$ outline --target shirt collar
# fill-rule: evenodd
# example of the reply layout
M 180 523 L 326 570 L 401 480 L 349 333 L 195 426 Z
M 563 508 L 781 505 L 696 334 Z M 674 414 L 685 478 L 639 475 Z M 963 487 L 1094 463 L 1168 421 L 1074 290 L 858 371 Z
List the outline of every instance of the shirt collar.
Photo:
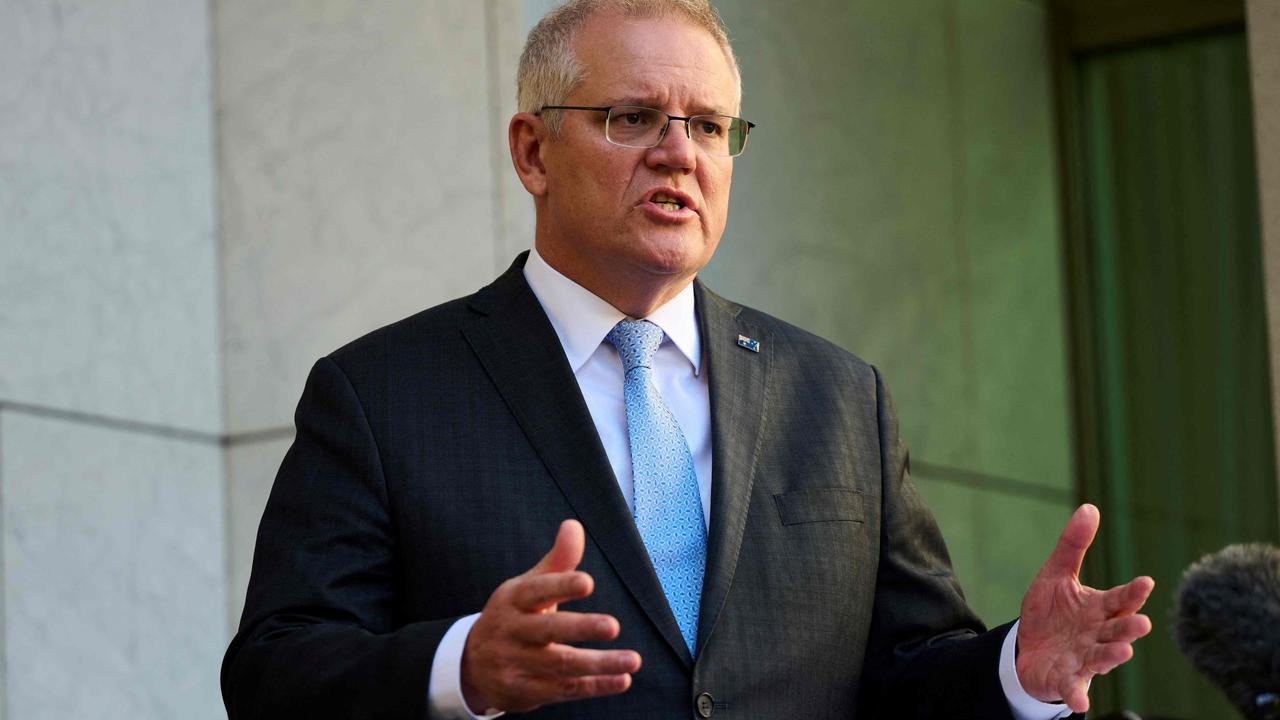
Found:
M 571 368 L 576 373 L 584 365 L 616 324 L 626 315 L 547 264 L 534 248 L 530 250 L 524 269 L 524 276 L 547 315 L 564 349 Z M 673 298 L 645 318 L 662 328 L 666 335 L 691 364 L 696 376 L 700 371 L 700 340 L 697 328 L 693 287 L 691 282 Z

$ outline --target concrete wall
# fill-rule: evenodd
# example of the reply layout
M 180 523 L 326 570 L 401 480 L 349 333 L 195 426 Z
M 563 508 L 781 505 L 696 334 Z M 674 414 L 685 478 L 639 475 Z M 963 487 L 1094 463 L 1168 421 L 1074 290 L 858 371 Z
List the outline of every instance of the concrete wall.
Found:
M 0 433 L 0 658 L 0 718 L 193 718 L 222 716 L 217 665 L 239 614 L 258 516 L 291 432 L 291 414 L 311 362 L 360 333 L 484 284 L 529 242 L 530 209 L 509 170 L 504 138 L 524 20 L 519 0 L 404 0 L 384 3 L 119 0 L 107 3 L 63 1 L 0 4 Z
M 889 4 L 876 0 L 823 0 L 797 5 L 724 0 L 719 2 L 746 77 L 743 115 L 759 124 L 736 167 L 729 229 L 704 277 L 717 290 L 833 339 L 884 371 L 898 406 L 916 480 L 937 514 L 971 601 L 989 623 L 1013 618 L 1024 590 L 1074 504 L 1050 70 L 1044 6 L 1027 0 L 938 0 Z
M 207 5 L 198 1 L 41 2 L 0 3 L 0 441 L 0 526 L 3 658 L 0 716 L 12 718 L 214 718 L 220 713 L 216 667 L 226 639 L 222 456 L 216 437 L 222 427 L 213 185 L 214 171 Z
M 1272 0 L 1249 0 L 1247 4 L 1247 26 L 1252 74 L 1252 83 L 1263 243 L 1264 266 L 1269 323 L 1269 334 L 1274 417 L 1280 417 L 1280 362 L 1280 43 L 1275 42 L 1280 35 L 1280 5 Z M 1280 454 L 1280 435 L 1274 445 Z M 1280 434 L 1280 421 L 1275 430 Z
M 505 137 L 506 122 L 514 110 L 514 67 L 523 34 L 523 6 L 511 0 L 401 0 L 371 4 L 345 1 L 261 2 L 222 0 L 215 4 L 216 86 L 220 239 L 223 306 L 221 341 L 225 380 L 232 618 L 239 619 L 257 524 L 276 469 L 292 436 L 292 412 L 314 360 L 376 327 L 476 289 L 490 280 L 531 242 L 532 208 L 510 169 Z

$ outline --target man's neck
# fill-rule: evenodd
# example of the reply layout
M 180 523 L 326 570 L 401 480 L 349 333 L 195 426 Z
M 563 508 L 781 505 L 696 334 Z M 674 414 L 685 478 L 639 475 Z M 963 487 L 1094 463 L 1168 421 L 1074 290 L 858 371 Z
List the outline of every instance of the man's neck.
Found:
M 628 272 L 626 268 L 610 268 L 608 275 L 588 267 L 581 267 L 554 252 L 535 244 L 536 250 L 542 259 L 552 268 L 628 316 L 634 318 L 645 318 L 678 295 L 693 281 L 695 275 L 659 275 L 635 268 Z

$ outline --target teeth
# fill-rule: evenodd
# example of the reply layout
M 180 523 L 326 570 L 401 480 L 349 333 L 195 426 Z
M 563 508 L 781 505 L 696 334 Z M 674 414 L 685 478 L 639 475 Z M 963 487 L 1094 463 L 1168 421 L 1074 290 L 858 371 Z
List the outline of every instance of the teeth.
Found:
M 662 206 L 669 211 L 673 211 L 683 207 L 683 203 L 671 196 L 665 193 L 660 192 L 654 194 L 651 200 L 654 203 Z

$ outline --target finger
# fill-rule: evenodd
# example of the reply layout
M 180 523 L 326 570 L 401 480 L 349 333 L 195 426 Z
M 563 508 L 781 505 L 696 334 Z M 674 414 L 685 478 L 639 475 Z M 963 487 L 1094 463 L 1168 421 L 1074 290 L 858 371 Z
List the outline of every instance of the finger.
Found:
M 1132 580 L 1128 583 L 1111 589 L 1105 592 L 1103 598 L 1103 605 L 1105 613 L 1110 617 L 1136 613 L 1144 604 L 1154 588 L 1154 580 L 1146 576 L 1141 576 Z
M 511 587 L 511 603 L 519 609 L 528 612 L 539 612 L 559 603 L 586 597 L 592 593 L 594 588 L 594 579 L 585 572 L 571 571 L 545 574 L 529 574 L 517 578 Z
M 1085 653 L 1085 669 L 1092 673 L 1104 675 L 1132 658 L 1134 652 L 1131 644 L 1124 642 L 1116 642 L 1096 646 Z
M 585 535 L 583 527 L 579 521 L 569 518 L 561 523 L 553 546 L 550 550 L 534 567 L 530 572 L 536 574 L 574 570 L 582 560 L 585 544 Z
M 611 695 L 625 692 L 631 685 L 631 676 L 627 674 L 611 674 L 606 675 L 548 678 L 540 678 L 532 682 L 534 691 L 547 698 L 545 702 L 559 702 Z
M 525 667 L 528 674 L 533 677 L 565 678 L 623 674 L 637 672 L 642 664 L 640 654 L 632 650 L 604 650 L 580 648 L 563 644 L 552 644 L 544 647 L 520 653 L 519 662 Z
M 596 641 L 600 642 L 612 640 L 617 637 L 620 629 L 618 621 L 609 615 L 599 614 L 585 614 L 566 612 L 530 615 L 521 619 L 513 628 L 513 634 L 516 639 L 535 645 L 546 645 L 550 643 L 587 642 Z
M 1099 631 L 1098 640 L 1103 643 L 1118 642 L 1130 643 L 1148 634 L 1152 628 L 1152 623 L 1147 616 L 1139 614 L 1131 614 L 1105 622 Z
M 1089 709 L 1088 686 L 1087 680 L 1082 678 L 1074 678 L 1068 682 L 1067 686 L 1060 689 L 1063 702 L 1069 706 L 1073 713 L 1085 713 Z
M 631 674 L 619 674 L 617 675 L 609 675 L 573 678 L 568 679 L 566 686 L 560 697 L 564 701 L 611 695 L 625 692 L 631 686 Z
M 524 712 L 547 704 L 615 694 L 628 690 L 632 682 L 629 674 L 609 674 L 611 675 L 562 677 L 554 676 L 520 676 L 505 690 L 504 697 L 497 698 L 497 706 L 509 711 Z
M 1087 503 L 1077 508 L 1065 526 L 1056 545 L 1040 571 L 1040 575 L 1077 577 L 1086 552 L 1093 541 L 1099 526 L 1100 518 L 1098 508 Z

